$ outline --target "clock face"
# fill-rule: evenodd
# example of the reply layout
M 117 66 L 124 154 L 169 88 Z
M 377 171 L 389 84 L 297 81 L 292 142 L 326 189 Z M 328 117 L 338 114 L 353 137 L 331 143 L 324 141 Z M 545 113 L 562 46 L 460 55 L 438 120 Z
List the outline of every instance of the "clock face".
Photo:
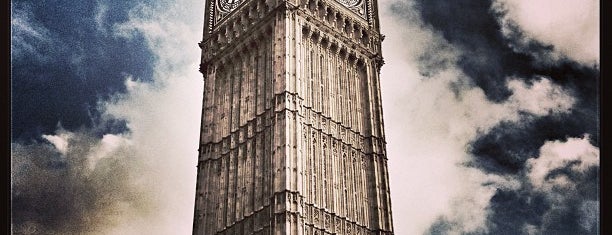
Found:
M 335 0 L 342 4 L 348 7 L 354 7 L 358 5 L 363 1 L 361 0 Z
M 237 8 L 244 0 L 218 0 L 218 4 L 219 10 L 223 12 L 228 13 Z

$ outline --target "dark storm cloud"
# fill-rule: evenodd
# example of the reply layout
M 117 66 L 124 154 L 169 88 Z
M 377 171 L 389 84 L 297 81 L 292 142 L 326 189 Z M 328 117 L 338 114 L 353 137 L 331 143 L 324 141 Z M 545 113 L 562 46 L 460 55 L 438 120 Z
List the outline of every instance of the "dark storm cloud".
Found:
M 34 1 L 20 0 L 12 3 L 12 121 L 12 136 L 14 140 L 25 141 L 53 132 L 59 124 L 70 131 L 80 127 L 90 127 L 99 120 L 99 113 L 96 106 L 98 101 L 106 99 L 116 92 L 125 92 L 124 80 L 128 74 L 145 81 L 150 80 L 152 75 L 152 64 L 156 59 L 145 44 L 141 35 L 137 35 L 130 40 L 112 36 L 112 28 L 114 24 L 127 21 L 129 11 L 138 1 L 91 1 L 79 2 L 62 0 L 58 1 Z M 118 126 L 110 126 L 111 130 L 124 131 L 121 122 L 117 122 Z
M 155 57 L 144 41 L 144 37 L 137 33 L 129 40 L 113 35 L 113 24 L 127 22 L 129 10 L 139 2 L 133 1 L 86 1 L 80 2 L 60 0 L 56 1 L 13 1 L 12 6 L 12 143 L 12 219 L 13 231 L 17 234 L 79 234 L 90 232 L 100 232 L 117 221 L 124 211 L 146 211 L 148 205 L 145 189 L 135 183 L 132 178 L 141 171 L 142 163 L 125 147 L 113 150 L 110 157 L 103 152 L 105 138 L 113 134 L 126 132 L 126 120 L 111 119 L 101 113 L 97 104 L 111 98 L 114 94 L 126 92 L 125 82 L 126 76 L 133 76 L 144 82 L 152 80 Z M 67 149 L 61 150 L 51 145 L 45 138 L 57 131 L 69 135 Z M 90 164 L 96 160 L 95 168 Z
M 440 51 L 449 50 L 444 46 L 432 46 L 423 52 L 419 62 L 422 76 L 430 76 L 449 67 L 457 67 L 479 88 L 483 90 L 488 100 L 499 103 L 505 102 L 513 94 L 506 84 L 509 79 L 520 79 L 529 85 L 545 77 L 565 90 L 576 100 L 569 112 L 537 116 L 520 112 L 520 121 L 504 121 L 477 137 L 468 146 L 472 158 L 466 165 L 490 174 L 515 177 L 525 185 L 518 189 L 498 189 L 490 201 L 490 215 L 487 221 L 488 234 L 527 234 L 529 230 L 544 234 L 596 234 L 597 222 L 580 222 L 597 214 L 591 205 L 598 204 L 598 167 L 592 167 L 586 172 L 577 173 L 567 167 L 552 170 L 547 177 L 551 179 L 563 174 L 574 185 L 578 185 L 579 189 L 565 191 L 561 190 L 543 191 L 532 188 L 526 175 L 529 170 L 527 162 L 540 156 L 541 147 L 552 140 L 566 141 L 570 138 L 581 138 L 586 134 L 591 145 L 599 147 L 599 70 L 597 65 L 583 65 L 566 57 L 550 58 L 555 47 L 527 37 L 518 26 L 508 23 L 505 35 L 499 22 L 506 12 L 492 10 L 493 1 L 484 0 L 460 0 L 456 1 L 434 0 L 416 0 L 414 6 L 426 27 L 440 34 L 458 52 L 457 62 L 439 56 Z M 441 217 L 429 230 L 429 234 L 444 234 L 457 225 Z M 407 18 L 405 10 L 410 3 L 394 3 L 392 12 L 403 18 Z
M 101 140 L 85 130 L 70 133 L 60 130 L 58 135 L 45 137 L 49 139 L 58 138 L 64 140 L 67 145 L 58 148 L 47 141 L 28 145 L 12 144 L 13 159 L 12 164 L 12 215 L 13 231 L 17 234 L 81 234 L 90 232 L 101 233 L 107 226 L 117 223 L 122 211 L 129 210 L 145 213 L 151 209 L 147 198 L 143 198 L 147 190 L 133 179 L 142 173 L 142 164 L 138 158 L 132 157 L 132 150 L 123 145 L 118 137 L 109 135 Z
M 495 101 L 501 101 L 511 95 L 505 85 L 504 77 L 522 72 L 521 68 L 526 68 L 531 61 L 530 56 L 523 54 L 515 54 L 506 44 L 495 16 L 490 11 L 491 1 L 475 0 L 444 1 L 434 0 L 432 1 L 417 1 L 416 7 L 420 12 L 424 23 L 432 26 L 434 30 L 439 31 L 448 42 L 459 48 L 462 52 L 458 61 L 458 65 L 478 86 L 482 88 L 489 99 Z
M 578 186 L 572 189 L 562 188 L 553 188 L 549 191 L 539 191 L 532 188 L 526 187 L 516 191 L 499 190 L 491 200 L 491 213 L 487 221 L 490 234 L 531 234 L 527 231 L 531 228 L 537 234 L 598 234 L 598 189 L 599 181 L 597 176 L 599 168 L 594 167 L 583 173 L 577 173 L 567 168 L 553 171 L 549 177 L 557 175 L 567 175 Z
M 546 141 L 553 140 L 564 140 L 570 137 L 579 137 L 587 133 L 592 134 L 590 141 L 594 146 L 598 146 L 597 117 L 595 112 L 584 107 L 576 107 L 572 112 L 565 114 L 560 114 L 541 117 L 536 118 L 529 115 L 523 115 L 522 121 L 518 123 L 506 122 L 502 122 L 486 134 L 480 137 L 471 143 L 470 150 L 476 159 L 473 163 L 479 165 L 477 166 L 492 173 L 516 173 L 523 169 L 525 161 L 533 157 L 538 155 L 538 150 Z
M 551 51 L 553 47 L 534 40 L 528 40 L 520 52 L 512 47 L 516 40 L 523 39 L 524 35 L 520 30 L 514 27 L 509 37 L 503 35 L 498 19 L 504 15 L 491 9 L 492 1 L 486 0 L 463 0 L 453 1 L 433 0 L 429 1 L 417 0 L 416 7 L 424 23 L 438 32 L 451 44 L 461 50 L 457 65 L 474 81 L 476 85 L 483 89 L 488 98 L 493 101 L 502 101 L 511 94 L 504 85 L 508 77 L 513 77 L 531 80 L 534 74 L 550 77 L 562 85 L 569 82 L 579 86 L 579 96 L 587 95 L 591 100 L 595 98 L 598 75 L 598 69 L 583 66 L 577 63 L 563 59 L 559 63 L 547 64 L 538 63 L 534 54 L 540 54 L 545 55 Z M 436 59 L 435 55 L 424 54 L 422 63 L 427 64 Z M 396 14 L 401 15 L 404 8 L 400 3 L 394 6 Z M 441 69 L 437 66 L 431 66 L 430 69 Z M 435 52 L 430 50 L 430 54 Z

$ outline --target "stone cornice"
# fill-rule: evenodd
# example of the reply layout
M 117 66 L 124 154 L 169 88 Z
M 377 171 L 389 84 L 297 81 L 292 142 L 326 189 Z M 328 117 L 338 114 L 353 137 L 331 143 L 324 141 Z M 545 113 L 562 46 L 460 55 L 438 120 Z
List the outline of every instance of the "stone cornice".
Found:
M 365 0 L 369 3 L 360 3 L 365 4 L 366 10 L 368 12 L 364 12 L 364 18 L 352 10 L 334 0 L 305 0 L 304 8 L 312 10 L 312 6 L 316 6 L 318 8 L 313 10 L 319 11 L 319 7 L 322 11 L 320 15 L 328 17 L 330 16 L 336 18 L 340 14 L 343 20 L 349 18 L 358 22 L 363 25 L 371 25 L 371 19 L 369 12 L 371 12 L 369 4 L 370 1 Z
M 382 59 L 380 44 L 384 36 L 380 34 L 372 27 L 366 26 L 362 24 L 356 24 L 352 21 L 350 29 L 353 31 L 348 32 L 340 29 L 346 26 L 338 26 L 333 22 L 326 22 L 325 17 L 320 17 L 308 10 L 300 8 L 297 14 L 305 19 L 306 23 L 302 25 L 302 32 L 308 37 L 315 39 L 318 37 L 327 38 L 330 43 L 341 43 L 352 50 L 357 51 L 364 56 L 374 59 L 379 57 Z M 348 21 L 345 17 L 343 21 L 344 22 Z
M 223 24 L 217 25 L 213 31 L 203 41 L 198 44 L 202 51 L 202 63 L 200 67 L 200 72 L 205 73 L 208 65 L 211 61 L 222 59 L 232 54 L 247 51 L 257 42 L 271 35 L 273 29 L 270 23 L 278 13 L 297 12 L 297 16 L 301 17 L 306 20 L 302 27 L 302 32 L 326 48 L 331 48 L 340 52 L 345 49 L 348 56 L 355 59 L 356 63 L 363 65 L 365 57 L 375 60 L 378 71 L 384 63 L 380 50 L 380 42 L 384 39 L 384 35 L 380 35 L 374 28 L 367 26 L 351 17 L 339 16 L 341 11 L 334 10 L 329 12 L 334 15 L 334 21 L 339 18 L 344 23 L 340 28 L 345 28 L 348 21 L 348 31 L 340 30 L 338 26 L 334 26 L 337 22 L 326 22 L 308 9 L 298 7 L 287 3 L 281 4 L 268 12 L 263 1 L 253 1 L 240 7 L 223 20 Z M 259 16 L 266 14 L 264 18 L 253 18 L 254 15 Z M 248 14 L 238 14 L 247 10 Z
M 245 124 L 238 127 L 227 135 L 220 138 L 216 141 L 211 141 L 204 143 L 200 143 L 202 147 L 209 145 L 217 145 L 229 142 L 233 142 L 232 139 L 236 139 L 235 144 L 231 144 L 227 147 L 227 151 L 234 149 L 239 145 L 246 143 L 250 139 L 254 138 L 258 133 L 262 133 L 270 128 L 274 125 L 274 114 L 286 112 L 292 112 L 303 120 L 304 126 L 319 131 L 330 138 L 347 144 L 351 150 L 357 151 L 366 155 L 373 154 L 386 159 L 386 141 L 384 137 L 379 137 L 370 135 L 366 135 L 357 131 L 352 128 L 334 120 L 330 117 L 323 114 L 308 107 L 292 105 L 293 101 L 304 99 L 297 94 L 286 91 L 275 95 L 275 100 L 283 100 L 284 102 L 277 102 L 280 106 L 266 109 L 262 113 L 258 114 L 254 118 L 247 120 Z

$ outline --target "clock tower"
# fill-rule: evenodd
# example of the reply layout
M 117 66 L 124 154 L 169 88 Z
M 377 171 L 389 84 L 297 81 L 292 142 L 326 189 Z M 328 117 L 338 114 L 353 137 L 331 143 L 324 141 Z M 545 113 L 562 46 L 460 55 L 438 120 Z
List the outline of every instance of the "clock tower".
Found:
M 202 50 L 200 70 L 204 80 L 204 90 L 193 230 L 193 234 L 269 234 L 340 235 L 393 234 L 392 219 L 379 75 L 382 64 L 381 43 L 384 37 L 380 33 L 377 6 L 377 0 L 206 0 L 203 41 L 198 44 Z

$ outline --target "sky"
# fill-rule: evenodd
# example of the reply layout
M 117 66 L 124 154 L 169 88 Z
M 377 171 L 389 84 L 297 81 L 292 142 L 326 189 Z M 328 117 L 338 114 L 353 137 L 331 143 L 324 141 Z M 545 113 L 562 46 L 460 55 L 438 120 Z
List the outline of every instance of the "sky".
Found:
M 599 1 L 569 0 L 380 0 L 379 5 L 385 64 L 380 70 L 394 227 L 395 234 L 598 234 L 600 153 L 599 120 Z M 204 0 L 122 1 L 14 0 L 11 7 L 12 119 L 12 232 L 26 234 L 47 231 L 53 234 L 191 234 L 202 95 L 202 76 L 198 71 L 200 51 L 197 44 L 202 38 Z

